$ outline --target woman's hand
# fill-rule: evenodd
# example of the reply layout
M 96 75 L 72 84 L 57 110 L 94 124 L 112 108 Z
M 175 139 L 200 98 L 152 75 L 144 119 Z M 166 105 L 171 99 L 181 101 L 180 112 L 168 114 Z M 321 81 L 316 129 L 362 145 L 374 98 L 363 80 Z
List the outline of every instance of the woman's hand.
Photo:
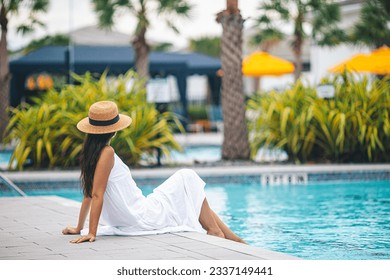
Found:
M 89 233 L 88 235 L 79 237 L 74 239 L 69 242 L 74 243 L 80 243 L 88 241 L 90 242 L 94 242 L 96 238 L 95 234 Z
M 80 232 L 81 230 L 77 228 L 68 226 L 67 228 L 66 226 L 66 228 L 62 230 L 62 233 L 65 235 L 72 234 L 70 235 L 76 234 L 80 234 Z

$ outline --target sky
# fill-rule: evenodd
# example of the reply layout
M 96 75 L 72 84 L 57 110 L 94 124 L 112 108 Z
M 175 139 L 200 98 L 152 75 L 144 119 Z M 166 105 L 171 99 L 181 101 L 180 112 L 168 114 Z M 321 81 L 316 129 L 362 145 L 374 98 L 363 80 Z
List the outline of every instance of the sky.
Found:
M 47 27 L 38 29 L 33 34 L 26 36 L 17 35 L 14 28 L 27 17 L 22 11 L 19 16 L 11 18 L 9 22 L 8 43 L 9 49 L 15 50 L 25 45 L 33 39 L 37 39 L 50 34 L 65 33 L 83 27 L 97 24 L 97 18 L 94 12 L 93 5 L 91 0 L 50 0 L 49 12 L 40 17 Z M 151 18 L 151 26 L 147 34 L 147 38 L 154 41 L 170 42 L 179 48 L 185 47 L 189 38 L 198 38 L 202 36 L 207 36 L 220 35 L 222 31 L 221 26 L 215 20 L 216 14 L 221 11 L 226 7 L 226 0 L 188 0 L 194 7 L 192 11 L 190 19 L 177 21 L 176 24 L 181 34 L 176 34 L 170 30 L 156 17 Z M 248 19 L 244 22 L 246 27 L 252 25 L 251 18 L 255 17 L 257 13 L 256 9 L 262 0 L 239 0 L 239 6 L 243 18 Z M 129 34 L 133 32 L 135 21 L 130 14 L 122 14 L 115 19 L 116 24 L 113 30 Z

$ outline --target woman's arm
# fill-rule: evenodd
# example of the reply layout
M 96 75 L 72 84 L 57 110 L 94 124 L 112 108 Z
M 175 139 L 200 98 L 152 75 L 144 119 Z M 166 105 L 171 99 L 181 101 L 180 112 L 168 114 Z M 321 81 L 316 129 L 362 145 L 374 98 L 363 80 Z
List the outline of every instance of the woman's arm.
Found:
M 79 230 L 80 232 L 84 227 L 85 221 L 89 211 L 90 211 L 91 202 L 91 198 L 89 197 L 84 197 L 82 203 L 80 211 L 78 224 L 77 227 Z
M 98 225 L 103 204 L 103 200 L 109 175 L 114 164 L 114 151 L 112 147 L 108 146 L 103 149 L 103 150 L 97 163 L 94 176 L 92 192 L 91 205 L 89 224 L 89 234 L 85 236 L 82 236 L 71 241 L 73 243 L 79 243 L 87 241 L 93 242 L 96 238 L 97 229 Z
M 89 211 L 91 203 L 91 198 L 87 197 L 84 196 L 80 210 L 78 223 L 77 227 L 71 227 L 69 226 L 65 228 L 62 232 L 64 234 L 79 234 L 82 229 L 84 228 L 85 221 Z

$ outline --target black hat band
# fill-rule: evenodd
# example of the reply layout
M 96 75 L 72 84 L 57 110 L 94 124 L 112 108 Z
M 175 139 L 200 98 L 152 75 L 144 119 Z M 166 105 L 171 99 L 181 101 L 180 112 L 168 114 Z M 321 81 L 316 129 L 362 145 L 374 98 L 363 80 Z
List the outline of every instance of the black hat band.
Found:
M 101 120 L 96 120 L 89 118 L 89 123 L 94 126 L 107 126 L 112 125 L 118 122 L 119 120 L 119 115 L 116 116 L 116 117 L 110 120 L 100 121 Z

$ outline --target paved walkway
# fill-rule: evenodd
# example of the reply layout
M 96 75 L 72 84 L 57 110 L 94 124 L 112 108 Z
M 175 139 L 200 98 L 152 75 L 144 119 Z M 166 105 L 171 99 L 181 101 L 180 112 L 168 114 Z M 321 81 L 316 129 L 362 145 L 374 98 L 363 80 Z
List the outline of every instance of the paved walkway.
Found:
M 286 259 L 298 259 L 291 256 L 262 249 L 199 233 L 189 232 L 131 237 L 117 236 L 108 236 L 100 237 L 93 243 L 72 244 L 68 242 L 74 237 L 61 234 L 61 230 L 66 226 L 76 224 L 80 203 L 55 196 L 45 196 L 43 197 L 22 197 L 0 198 L 0 260 L 13 260 L 17 259 L 60 260 L 65 259 L 79 260 L 83 259 L 90 260 L 97 260 L 111 259 L 115 260 L 128 259 L 146 260 L 155 259 L 198 259 L 202 260 L 213 259 L 235 259 L 239 260 L 250 259 L 270 259 L 275 260 Z

